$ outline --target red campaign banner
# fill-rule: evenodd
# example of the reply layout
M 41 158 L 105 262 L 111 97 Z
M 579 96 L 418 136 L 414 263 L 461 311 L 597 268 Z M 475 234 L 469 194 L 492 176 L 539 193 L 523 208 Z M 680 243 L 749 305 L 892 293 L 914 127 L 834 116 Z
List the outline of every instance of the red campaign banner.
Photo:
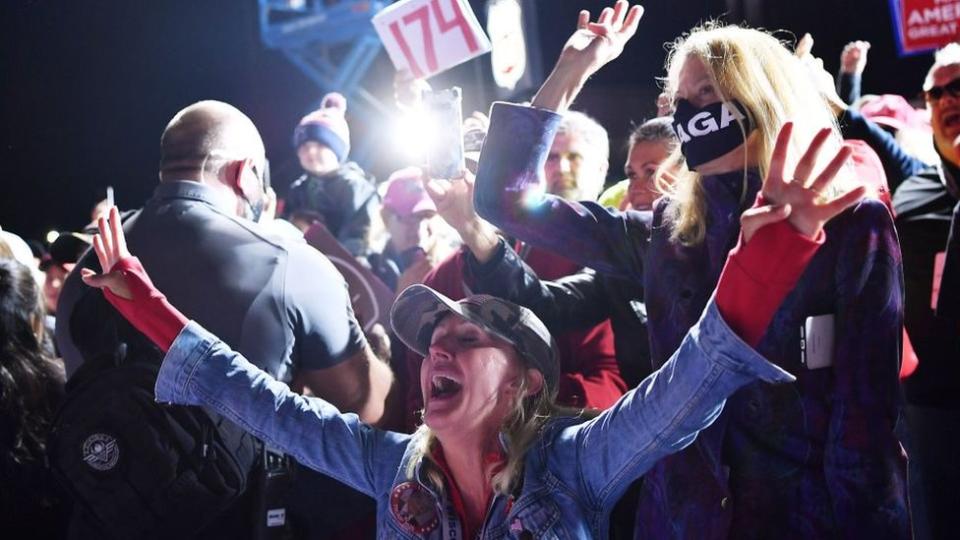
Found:
M 381 323 L 390 332 L 389 314 L 395 294 L 368 269 L 361 265 L 334 237 L 322 223 L 316 223 L 305 232 L 304 237 L 307 243 L 325 255 L 344 277 L 348 287 L 356 317 L 365 331 L 369 331 L 374 323 Z
M 932 51 L 960 38 L 960 0 L 889 0 L 899 52 L 903 56 Z

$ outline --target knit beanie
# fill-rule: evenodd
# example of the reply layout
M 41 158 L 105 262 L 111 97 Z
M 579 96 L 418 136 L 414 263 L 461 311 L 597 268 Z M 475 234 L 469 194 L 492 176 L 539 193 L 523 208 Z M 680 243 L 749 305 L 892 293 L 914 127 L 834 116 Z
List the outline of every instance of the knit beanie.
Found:
M 345 118 L 347 103 L 346 99 L 341 93 L 331 92 L 323 97 L 320 108 L 304 116 L 294 131 L 293 141 L 294 147 L 298 148 L 307 141 L 315 141 L 330 148 L 341 163 L 346 160 L 350 147 L 350 141 L 349 128 Z

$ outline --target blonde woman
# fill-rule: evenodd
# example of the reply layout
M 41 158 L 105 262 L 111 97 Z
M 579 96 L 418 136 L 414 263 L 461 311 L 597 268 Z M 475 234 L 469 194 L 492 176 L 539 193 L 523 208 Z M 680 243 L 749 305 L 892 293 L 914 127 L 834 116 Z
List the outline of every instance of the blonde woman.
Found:
M 694 446 L 661 461 L 645 476 L 638 515 L 638 538 L 909 538 L 904 455 L 893 430 L 901 413 L 898 373 L 903 298 L 900 252 L 890 215 L 880 202 L 867 198 L 826 226 L 826 242 L 777 312 L 757 347 L 761 354 L 798 377 L 798 385 L 774 387 L 751 384 L 735 393 L 717 423 L 700 434 Z M 800 61 L 770 34 L 745 28 L 714 25 L 696 29 L 675 43 L 667 65 L 666 91 L 677 106 L 673 121 L 687 167 L 655 206 L 652 223 L 639 213 L 611 211 L 593 203 L 571 203 L 543 194 L 538 169 L 560 114 L 572 103 L 586 79 L 621 53 L 626 39 L 589 20 L 584 11 L 555 68 L 529 107 L 495 104 L 475 186 L 476 212 L 509 234 L 537 246 L 561 252 L 607 276 L 643 284 L 654 370 L 672 355 L 709 300 L 729 252 L 740 234 L 739 216 L 759 198 L 778 200 L 779 183 L 770 180 L 789 158 L 773 151 L 779 138 L 789 141 L 794 157 L 842 145 L 833 117 Z M 548 288 L 530 276 L 510 281 L 507 297 L 533 307 L 544 320 L 556 317 Z M 489 283 L 512 274 L 502 250 L 470 248 L 491 256 L 475 269 Z M 824 198 L 861 182 L 844 166 L 834 187 L 826 190 L 814 180 L 806 186 Z M 813 177 L 833 152 L 820 152 L 824 159 L 804 159 L 792 178 L 801 181 Z M 622 0 L 601 14 L 600 23 L 622 21 L 628 5 Z M 796 229 L 809 233 L 809 226 L 799 212 L 788 218 Z

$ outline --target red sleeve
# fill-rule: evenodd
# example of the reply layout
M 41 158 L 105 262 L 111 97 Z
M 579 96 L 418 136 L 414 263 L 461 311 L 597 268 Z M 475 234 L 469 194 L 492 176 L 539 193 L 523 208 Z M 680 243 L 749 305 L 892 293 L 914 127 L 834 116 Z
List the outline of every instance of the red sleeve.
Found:
M 144 268 L 136 257 L 126 257 L 118 262 L 111 270 L 122 272 L 134 298 L 128 300 L 114 294 L 108 289 L 102 289 L 106 299 L 136 328 L 144 334 L 163 351 L 167 352 L 178 335 L 188 322 L 187 318 L 167 301 L 165 297 L 152 283 Z
M 717 307 L 728 325 L 748 344 L 754 347 L 758 344 L 771 320 L 784 299 L 800 278 L 815 253 L 825 240 L 825 234 L 822 230 L 816 239 L 811 239 L 800 233 L 785 220 L 760 228 L 748 243 L 744 243 L 742 235 L 738 244 L 730 253 L 720 278 L 717 291 Z

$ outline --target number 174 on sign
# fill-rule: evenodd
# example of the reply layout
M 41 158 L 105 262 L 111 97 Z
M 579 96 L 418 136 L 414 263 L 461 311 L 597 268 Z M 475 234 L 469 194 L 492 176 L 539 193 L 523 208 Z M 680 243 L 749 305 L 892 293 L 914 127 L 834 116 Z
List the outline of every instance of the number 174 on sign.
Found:
M 489 40 L 481 28 L 469 4 L 464 0 L 405 0 L 391 5 L 373 18 L 373 23 L 396 69 L 409 71 L 415 78 L 427 78 L 489 51 L 491 46 Z

